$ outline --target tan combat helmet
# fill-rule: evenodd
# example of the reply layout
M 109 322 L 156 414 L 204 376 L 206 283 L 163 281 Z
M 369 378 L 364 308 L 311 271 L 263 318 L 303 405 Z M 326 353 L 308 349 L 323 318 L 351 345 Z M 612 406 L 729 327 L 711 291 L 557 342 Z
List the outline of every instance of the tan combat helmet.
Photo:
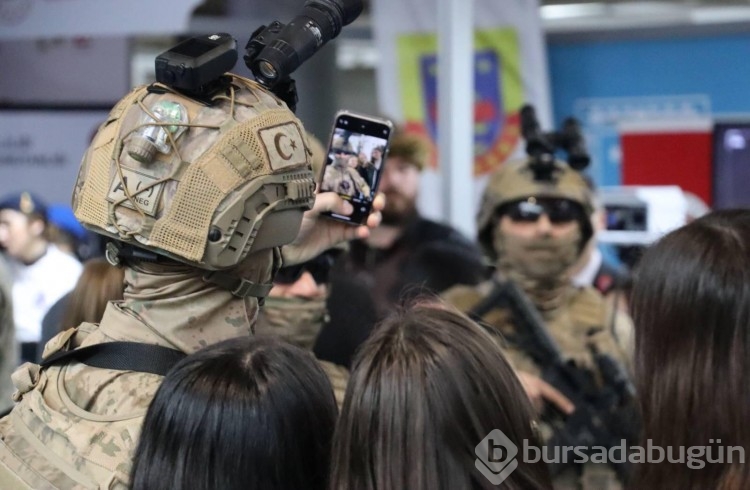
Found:
M 301 123 L 285 105 L 256 82 L 230 74 L 231 84 L 227 91 L 214 96 L 209 104 L 192 99 L 159 84 L 136 88 L 116 105 L 98 131 L 84 157 L 73 195 L 73 209 L 78 220 L 88 229 L 112 238 L 123 244 L 135 246 L 199 268 L 214 271 L 231 268 L 241 262 L 249 253 L 286 244 L 296 238 L 304 211 L 311 208 L 315 198 L 310 148 Z
M 315 179 L 318 184 L 322 177 L 325 166 L 327 162 L 328 156 L 326 148 L 320 140 L 312 134 L 308 133 L 308 142 L 312 157 L 312 166 Z
M 491 176 L 484 191 L 477 218 L 477 226 L 478 240 L 485 254 L 493 260 L 498 259 L 493 246 L 493 229 L 498 211 L 503 205 L 534 197 L 566 198 L 581 205 L 584 213 L 579 221 L 582 235 L 581 251 L 593 234 L 593 230 L 590 217 L 594 210 L 591 190 L 581 174 L 566 163 L 558 160 L 551 162 L 550 170 L 545 178 L 539 178 L 531 165 L 531 159 L 523 159 L 505 163 L 500 169 Z

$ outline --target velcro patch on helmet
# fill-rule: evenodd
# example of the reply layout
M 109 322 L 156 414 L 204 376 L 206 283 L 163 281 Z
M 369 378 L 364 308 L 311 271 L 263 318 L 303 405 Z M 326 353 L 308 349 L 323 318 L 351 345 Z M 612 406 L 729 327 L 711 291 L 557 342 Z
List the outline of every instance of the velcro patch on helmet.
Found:
M 268 160 L 273 171 L 277 171 L 287 167 L 305 165 L 308 160 L 302 132 L 298 125 L 293 122 L 287 122 L 278 125 L 261 129 L 258 134 L 263 145 Z
M 150 185 L 158 180 L 157 178 L 122 166 L 122 181 L 116 173 L 110 186 L 107 198 L 108 202 L 120 202 L 120 205 L 127 207 L 131 209 L 136 209 L 133 203 L 133 200 L 138 206 L 138 208 L 148 215 L 155 217 L 162 190 L 164 186 L 163 182 L 156 185 Z M 127 189 L 129 195 L 132 197 L 132 201 L 128 197 L 125 191 Z

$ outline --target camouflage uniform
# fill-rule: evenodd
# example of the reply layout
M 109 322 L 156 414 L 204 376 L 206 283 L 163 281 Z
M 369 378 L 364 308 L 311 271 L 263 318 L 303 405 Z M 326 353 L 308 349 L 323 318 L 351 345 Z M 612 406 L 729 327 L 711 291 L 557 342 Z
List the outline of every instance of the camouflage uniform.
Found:
M 322 191 L 332 191 L 344 196 L 354 197 L 361 193 L 365 197 L 370 197 L 370 187 L 364 179 L 355 168 L 349 166 L 345 158 L 341 158 L 337 157 L 335 163 L 326 167 L 322 187 Z
M 300 123 L 281 101 L 250 80 L 231 75 L 230 86 L 205 105 L 161 86 L 137 88 L 120 101 L 100 128 L 84 158 L 73 198 L 75 216 L 88 228 L 127 245 L 173 259 L 157 261 L 126 260 L 124 301 L 110 303 L 99 326 L 85 323 L 53 338 L 46 346 L 45 357 L 59 350 L 120 340 L 165 346 L 187 353 L 228 338 L 251 335 L 258 308 L 258 297 L 264 296 L 281 261 L 280 246 L 295 239 L 304 211 L 312 206 L 314 188 L 308 147 Z M 75 362 L 41 369 L 37 365 L 25 363 L 14 375 L 16 407 L 0 424 L 0 488 L 76 488 L 127 489 L 132 454 L 137 442 L 142 419 L 162 377 L 146 373 L 95 368 Z M 147 147 L 149 138 L 157 143 L 158 154 Z M 116 262 L 115 249 L 108 249 L 108 258 Z M 167 152 L 158 148 L 166 140 Z
M 18 361 L 18 355 L 16 342 L 15 342 L 11 287 L 11 278 L 3 259 L 0 255 L 0 411 L 4 411 L 8 409 L 12 406 L 12 399 L 13 387 L 11 381 L 11 373 L 16 368 Z
M 585 183 L 578 173 L 561 162 L 555 162 L 554 179 L 549 182 L 536 182 L 527 161 L 506 163 L 489 181 L 478 217 L 478 231 L 480 244 L 497 265 L 497 274 L 504 279 L 511 279 L 524 291 L 543 317 L 549 333 L 566 359 L 572 360 L 579 366 L 596 372 L 596 366 L 590 347 L 594 345 L 599 352 L 611 355 L 623 364 L 627 359 L 610 331 L 611 312 L 603 297 L 591 287 L 577 288 L 572 285 L 566 272 L 580 254 L 585 244 L 593 235 L 590 221 L 586 215 L 579 222 L 579 230 L 555 260 L 561 261 L 560 273 L 544 280 L 530 277 L 511 262 L 506 252 L 512 245 L 509 237 L 500 236 L 497 215 L 498 208 L 505 204 L 524 199 L 546 197 L 565 198 L 580 204 L 587 215 L 594 209 Z M 510 313 L 505 309 L 497 307 L 489 310 L 482 317 L 482 322 L 494 330 L 505 353 L 516 369 L 540 376 L 540 368 L 520 346 L 513 343 L 515 328 Z M 555 489 L 622 489 L 615 472 L 605 465 L 586 464 L 580 477 L 573 469 L 568 469 L 554 479 Z M 465 312 L 469 312 L 490 295 L 494 285 L 492 280 L 476 286 L 457 286 L 443 293 L 443 299 Z M 551 436 L 549 427 L 545 426 L 541 433 Z
M 260 311 L 255 329 L 256 335 L 269 335 L 281 338 L 303 349 L 311 351 L 320 332 L 328 317 L 325 298 L 290 298 L 270 296 L 265 299 L 264 304 Z M 350 376 L 348 369 L 342 366 L 323 360 L 317 360 L 331 381 L 338 406 L 342 407 L 347 384 Z

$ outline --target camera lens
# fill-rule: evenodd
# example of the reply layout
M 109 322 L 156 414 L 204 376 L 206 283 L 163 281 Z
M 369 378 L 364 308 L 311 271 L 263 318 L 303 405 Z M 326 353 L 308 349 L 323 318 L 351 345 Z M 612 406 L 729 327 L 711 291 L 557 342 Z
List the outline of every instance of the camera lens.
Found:
M 259 82 L 270 87 L 280 80 L 284 80 L 302 63 L 319 50 L 322 46 L 340 33 L 342 26 L 351 23 L 363 10 L 363 0 L 309 0 L 304 4 L 303 11 L 285 26 L 278 24 L 274 29 L 266 28 L 259 33 L 256 31 L 259 43 L 253 43 L 253 39 L 248 43 L 246 61 L 250 57 L 251 69 Z M 264 36 L 269 36 L 270 42 L 264 41 Z M 263 61 L 271 64 L 264 66 Z
M 262 76 L 270 80 L 276 79 L 277 75 L 277 71 L 272 64 L 267 61 L 263 60 L 258 63 L 258 69 Z

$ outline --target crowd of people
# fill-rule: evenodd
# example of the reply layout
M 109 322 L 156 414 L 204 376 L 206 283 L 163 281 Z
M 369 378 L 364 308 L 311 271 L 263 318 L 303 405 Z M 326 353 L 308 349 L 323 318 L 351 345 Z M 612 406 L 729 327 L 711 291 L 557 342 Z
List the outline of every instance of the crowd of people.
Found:
M 423 490 L 486 489 L 744 489 L 750 482 L 744 460 L 706 457 L 701 466 L 671 461 L 596 460 L 593 447 L 635 453 L 640 444 L 669 448 L 746 447 L 747 345 L 750 338 L 750 210 L 717 211 L 695 220 L 651 245 L 630 277 L 607 268 L 596 248 L 600 207 L 590 182 L 563 161 L 540 162 L 532 156 L 505 163 L 489 177 L 476 220 L 478 235 L 473 238 L 418 214 L 419 176 L 430 158 L 424 140 L 398 129 L 385 156 L 380 146 L 364 159 L 343 149 L 323 171 L 326 154 L 303 132 L 297 118 L 257 85 L 235 76 L 228 95 L 216 96 L 209 111 L 191 97 L 166 90 L 136 89 L 115 107 L 85 156 L 72 199 L 75 216 L 89 230 L 109 239 L 102 257 L 81 262 L 73 247 L 58 247 L 45 201 L 26 191 L 0 200 L 0 411 L 0 488 L 217 489 Z M 197 116 L 175 126 L 159 126 L 170 149 L 140 161 L 126 151 L 143 112 L 167 101 Z M 373 212 L 363 226 L 353 226 L 320 217 L 322 212 L 352 213 L 344 188 L 373 198 Z M 337 189 L 316 189 L 316 175 L 336 183 Z M 585 458 L 556 456 L 575 446 Z M 143 192 L 159 196 L 155 205 L 138 198 Z

